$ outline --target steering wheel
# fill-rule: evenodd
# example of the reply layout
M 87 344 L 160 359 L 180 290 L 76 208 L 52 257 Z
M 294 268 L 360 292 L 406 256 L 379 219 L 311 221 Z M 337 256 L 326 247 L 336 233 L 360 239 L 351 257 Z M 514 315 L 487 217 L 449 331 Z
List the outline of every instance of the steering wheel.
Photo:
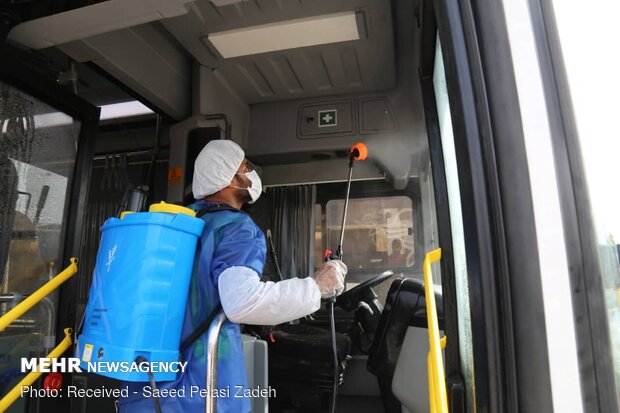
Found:
M 337 303 L 339 303 L 346 307 L 350 305 L 357 305 L 357 300 L 355 298 L 358 294 L 362 293 L 364 290 L 369 289 L 387 280 L 394 275 L 394 271 L 388 270 L 367 280 L 347 291 L 337 297 Z

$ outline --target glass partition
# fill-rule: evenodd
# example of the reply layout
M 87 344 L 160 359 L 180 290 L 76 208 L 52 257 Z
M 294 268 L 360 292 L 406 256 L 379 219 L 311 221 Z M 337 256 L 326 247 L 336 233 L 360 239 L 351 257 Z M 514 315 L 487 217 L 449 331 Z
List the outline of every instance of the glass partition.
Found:
M 69 198 L 80 130 L 80 122 L 31 96 L 7 84 L 0 81 L 0 302 L 0 315 L 4 313 L 40 287 L 69 264 L 62 261 Z M 20 358 L 44 355 L 56 344 L 55 336 L 57 300 L 56 293 L 46 298 L 0 333 L 0 398 L 24 376 L 20 371 Z M 20 400 L 8 411 L 15 412 L 23 411 L 24 400 Z

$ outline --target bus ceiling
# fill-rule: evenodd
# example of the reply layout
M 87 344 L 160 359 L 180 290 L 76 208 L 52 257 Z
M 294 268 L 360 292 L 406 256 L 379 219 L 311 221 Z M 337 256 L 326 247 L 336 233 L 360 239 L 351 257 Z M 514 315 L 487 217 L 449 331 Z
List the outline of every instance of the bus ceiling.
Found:
M 223 113 L 230 117 L 233 138 L 245 147 L 248 158 L 267 167 L 291 164 L 328 162 L 359 140 L 366 142 L 373 156 L 373 169 L 361 174 L 369 179 L 389 177 L 397 190 L 406 187 L 409 177 L 428 171 L 428 153 L 417 67 L 420 29 L 417 20 L 421 2 L 404 0 L 386 1 L 362 0 L 284 2 L 276 0 L 145 0 L 139 1 L 110 0 L 22 22 L 13 27 L 6 42 L 46 54 L 52 49 L 80 64 L 95 66 L 175 121 L 184 123 L 186 131 L 199 126 L 202 114 Z M 317 170 L 317 181 L 334 181 L 328 167 Z M 287 184 L 278 180 L 280 170 L 273 168 L 274 184 Z M 301 171 L 298 180 L 307 181 Z

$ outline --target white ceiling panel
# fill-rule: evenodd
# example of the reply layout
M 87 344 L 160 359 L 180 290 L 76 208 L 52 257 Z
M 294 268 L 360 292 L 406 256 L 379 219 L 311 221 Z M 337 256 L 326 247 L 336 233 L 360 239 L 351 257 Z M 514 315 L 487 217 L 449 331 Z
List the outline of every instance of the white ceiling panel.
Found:
M 217 69 L 248 104 L 327 95 L 385 90 L 396 86 L 396 76 L 393 33 L 394 32 L 390 2 L 386 0 L 249 0 L 218 7 L 208 0 L 198 0 L 190 6 L 190 10 L 186 15 L 165 20 L 162 25 L 203 65 Z M 208 34 L 249 27 L 342 12 L 357 12 L 361 39 L 257 54 L 224 59 L 208 40 Z

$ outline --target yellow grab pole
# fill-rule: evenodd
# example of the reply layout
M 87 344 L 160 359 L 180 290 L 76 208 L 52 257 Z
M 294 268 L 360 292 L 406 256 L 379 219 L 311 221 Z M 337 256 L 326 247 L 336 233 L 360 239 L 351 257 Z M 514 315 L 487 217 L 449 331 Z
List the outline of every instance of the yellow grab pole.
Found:
M 429 386 L 431 413 L 448 413 L 447 392 L 445 382 L 445 375 L 441 348 L 446 344 L 445 337 L 440 339 L 438 319 L 435 298 L 431 264 L 441 259 L 441 249 L 436 249 L 427 254 L 423 263 L 425 295 L 430 348 L 428 362 Z
M 437 381 L 436 372 L 436 367 L 432 360 L 431 353 L 430 350 L 427 358 L 428 368 L 429 390 L 430 412 L 436 412 L 437 396 L 436 379 Z M 440 343 L 441 348 L 444 349 L 447 343 L 446 336 L 441 338 Z
M 428 373 L 429 395 L 429 404 L 431 413 L 435 413 L 436 412 L 435 385 L 435 375 L 433 362 L 430 351 L 427 358 Z
M 27 375 L 8 393 L 0 401 L 0 412 L 6 411 L 21 395 L 22 388 L 31 386 L 41 375 L 39 366 L 37 366 L 36 372 L 31 372 Z M 55 359 L 62 355 L 72 344 L 71 336 L 72 332 L 71 328 L 64 329 L 65 336 L 61 343 L 50 352 L 47 356 L 48 359 Z
M 36 291 L 30 295 L 24 300 L 0 318 L 0 331 L 4 331 L 6 327 L 29 310 L 46 296 L 75 274 L 78 270 L 76 257 L 70 259 L 71 264 L 59 274 Z

